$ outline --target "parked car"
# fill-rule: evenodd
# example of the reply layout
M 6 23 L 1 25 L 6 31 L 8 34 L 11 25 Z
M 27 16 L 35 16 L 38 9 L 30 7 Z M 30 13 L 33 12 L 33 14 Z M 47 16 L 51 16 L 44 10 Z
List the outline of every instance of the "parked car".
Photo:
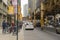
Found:
M 57 19 L 56 26 L 56 33 L 60 33 L 60 18 L 58 21 Z
M 56 33 L 60 33 L 60 14 L 58 15 L 56 15 L 56 20 L 55 25 L 56 29 Z
M 51 15 L 47 17 L 49 18 L 46 20 L 48 20 L 48 24 L 53 26 L 54 24 L 54 16 Z
M 57 34 L 60 33 L 60 27 L 56 27 L 56 32 Z

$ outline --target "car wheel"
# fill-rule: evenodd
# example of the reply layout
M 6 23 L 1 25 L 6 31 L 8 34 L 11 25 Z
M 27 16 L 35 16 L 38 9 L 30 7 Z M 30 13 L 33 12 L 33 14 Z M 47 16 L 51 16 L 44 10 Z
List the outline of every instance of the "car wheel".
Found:
M 56 33 L 59 34 L 58 30 L 56 28 Z

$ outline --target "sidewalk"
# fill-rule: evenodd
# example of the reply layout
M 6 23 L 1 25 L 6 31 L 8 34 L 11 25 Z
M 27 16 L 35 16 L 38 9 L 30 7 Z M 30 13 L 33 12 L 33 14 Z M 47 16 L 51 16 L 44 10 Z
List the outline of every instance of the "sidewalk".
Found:
M 0 40 L 16 40 L 16 35 L 13 36 L 11 32 L 11 34 L 2 34 L 2 29 L 0 29 Z M 23 29 L 21 29 L 21 30 L 18 34 L 18 39 L 20 40 L 24 40 L 23 31 Z
M 44 30 L 52 32 L 54 32 L 55 34 L 56 30 L 54 27 L 44 27 Z

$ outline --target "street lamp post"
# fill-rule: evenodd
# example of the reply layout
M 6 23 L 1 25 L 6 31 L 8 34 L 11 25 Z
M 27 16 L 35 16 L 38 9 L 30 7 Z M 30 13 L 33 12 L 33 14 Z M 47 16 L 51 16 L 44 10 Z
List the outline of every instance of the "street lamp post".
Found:
M 18 40 L 18 0 L 17 1 L 17 40 Z
M 32 21 L 30 20 L 31 16 L 31 9 L 29 8 L 28 7 L 28 11 L 30 15 L 29 16 L 29 21 Z

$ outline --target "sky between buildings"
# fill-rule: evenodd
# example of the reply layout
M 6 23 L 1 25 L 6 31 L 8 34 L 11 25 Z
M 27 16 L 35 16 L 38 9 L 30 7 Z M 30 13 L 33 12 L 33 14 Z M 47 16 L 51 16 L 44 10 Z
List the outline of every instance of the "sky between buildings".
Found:
M 22 10 L 21 11 L 23 15 L 23 6 L 26 4 L 28 4 L 28 0 L 21 0 L 21 8 Z

